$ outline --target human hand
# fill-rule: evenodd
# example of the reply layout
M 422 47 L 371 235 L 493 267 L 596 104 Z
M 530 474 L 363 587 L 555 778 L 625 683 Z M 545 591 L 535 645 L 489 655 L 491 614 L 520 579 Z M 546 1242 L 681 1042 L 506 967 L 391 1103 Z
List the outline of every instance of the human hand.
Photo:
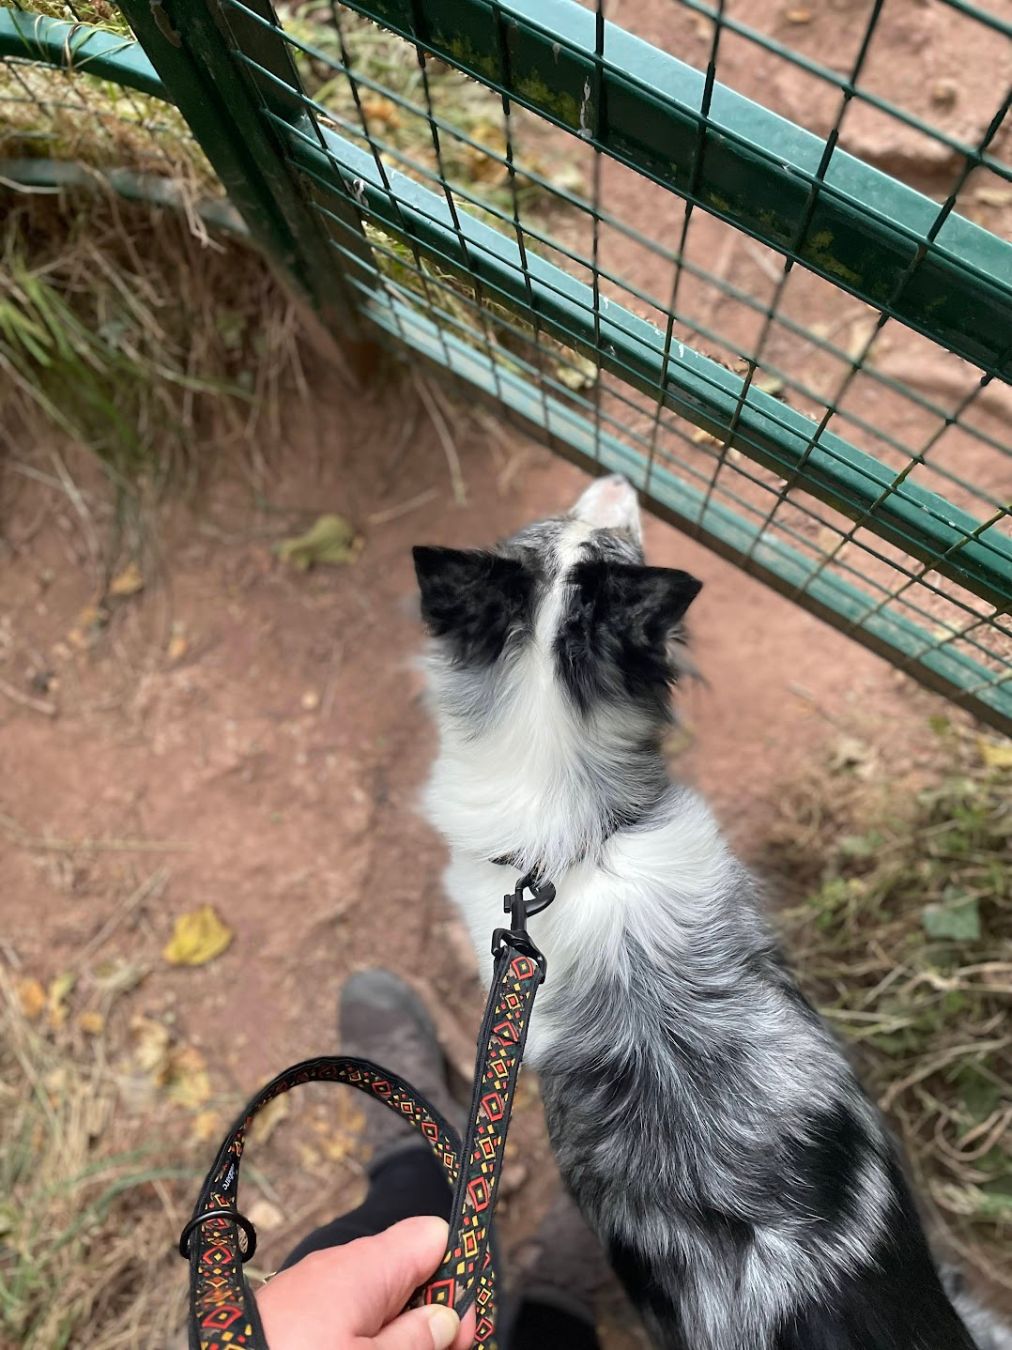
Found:
M 448 1236 L 447 1223 L 431 1216 L 406 1219 L 380 1234 L 309 1254 L 291 1268 L 280 1273 L 257 1292 L 257 1302 L 269 1350 L 430 1350 L 465 1350 L 473 1344 L 474 1312 L 470 1309 L 462 1324 L 453 1310 L 439 1304 L 401 1311 L 413 1291 L 434 1273 L 446 1252 Z

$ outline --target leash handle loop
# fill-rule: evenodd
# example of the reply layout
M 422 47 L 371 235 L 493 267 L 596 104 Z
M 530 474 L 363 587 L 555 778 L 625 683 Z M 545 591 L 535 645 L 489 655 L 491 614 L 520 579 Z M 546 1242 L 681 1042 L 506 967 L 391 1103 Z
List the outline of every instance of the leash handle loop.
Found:
M 239 1168 L 249 1128 L 255 1115 L 274 1098 L 305 1082 L 333 1081 L 367 1092 L 416 1128 L 434 1152 L 454 1190 L 448 1251 L 435 1273 L 410 1302 L 449 1304 L 461 1315 L 475 1302 L 477 1311 L 475 1345 L 482 1350 L 497 1350 L 496 1276 L 492 1256 L 492 1220 L 506 1139 L 534 998 L 544 978 L 545 961 L 527 933 L 521 886 L 518 930 L 497 930 L 496 962 L 478 1042 L 475 1075 L 465 1143 L 434 1107 L 405 1080 L 364 1059 L 324 1056 L 298 1063 L 275 1077 L 248 1103 L 222 1144 L 203 1185 L 192 1216 L 180 1236 L 179 1250 L 190 1264 L 190 1350 L 268 1350 L 253 1296 L 241 1269 L 256 1247 L 256 1231 L 237 1208 Z M 247 1239 L 245 1250 L 240 1241 L 240 1229 Z

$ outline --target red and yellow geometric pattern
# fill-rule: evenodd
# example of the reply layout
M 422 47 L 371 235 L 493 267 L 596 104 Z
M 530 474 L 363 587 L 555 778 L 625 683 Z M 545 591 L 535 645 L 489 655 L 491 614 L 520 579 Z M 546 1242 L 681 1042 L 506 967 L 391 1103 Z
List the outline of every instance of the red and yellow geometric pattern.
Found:
M 529 954 L 515 950 L 504 933 L 478 1044 L 475 1088 L 465 1150 L 454 1130 L 408 1083 L 367 1061 L 341 1057 L 321 1057 L 295 1065 L 268 1083 L 250 1103 L 222 1145 L 202 1189 L 193 1217 L 221 1209 L 237 1212 L 239 1167 L 249 1126 L 257 1113 L 271 1100 L 301 1083 L 331 1081 L 366 1091 L 413 1124 L 442 1163 L 455 1194 L 450 1226 L 453 1242 L 439 1269 L 413 1301 L 450 1304 L 462 1314 L 474 1301 L 477 1313 L 476 1345 L 485 1350 L 496 1350 L 495 1274 L 491 1254 L 491 1225 L 513 1099 L 534 997 L 543 979 L 543 967 Z M 268 1350 L 243 1271 L 239 1223 L 224 1216 L 206 1218 L 194 1228 L 189 1245 L 192 1328 L 198 1350 Z

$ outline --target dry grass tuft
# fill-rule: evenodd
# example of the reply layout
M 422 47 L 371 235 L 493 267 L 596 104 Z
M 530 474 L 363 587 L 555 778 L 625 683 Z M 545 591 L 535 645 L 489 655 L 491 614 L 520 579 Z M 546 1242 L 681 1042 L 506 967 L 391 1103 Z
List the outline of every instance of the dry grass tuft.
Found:
M 166 1345 L 183 1322 L 181 1263 L 171 1250 L 179 1215 L 169 1190 L 178 1184 L 188 1201 L 198 1182 L 193 1159 L 171 1141 L 162 1125 L 124 1114 L 113 1079 L 102 1063 L 101 1051 L 74 1046 L 68 1033 L 45 1037 L 29 1023 L 5 976 L 0 973 L 0 1332 L 0 1344 L 40 1350 L 87 1346 L 89 1350 L 125 1350 L 129 1347 Z
M 234 451 L 254 460 L 281 436 L 286 401 L 304 390 L 297 313 L 259 255 L 240 243 L 208 244 L 196 238 L 180 215 L 103 194 L 76 210 L 74 198 L 27 196 L 0 190 L 0 335 L 0 369 L 9 392 L 0 415 L 0 444 L 13 457 L 52 443 L 52 428 L 98 455 L 117 488 L 124 494 L 157 491 L 170 477 L 189 485 L 198 481 L 202 463 Z
M 933 1200 L 947 1243 L 988 1277 L 1012 1289 L 1012 815 L 1011 746 L 950 725 L 944 718 L 935 720 L 942 768 L 930 783 L 869 782 L 844 759 L 791 794 L 767 860 L 794 905 L 781 916 L 794 963 L 807 992 L 852 1044 L 865 1082 L 890 1115 L 903 1137 L 921 1192 Z

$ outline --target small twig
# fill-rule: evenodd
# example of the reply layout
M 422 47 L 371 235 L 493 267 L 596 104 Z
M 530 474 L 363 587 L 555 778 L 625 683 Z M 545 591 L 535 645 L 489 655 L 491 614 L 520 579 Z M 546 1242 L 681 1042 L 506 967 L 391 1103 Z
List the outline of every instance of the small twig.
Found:
M 898 1096 L 911 1087 L 943 1068 L 954 1060 L 964 1056 L 976 1056 L 1004 1048 L 1012 1043 L 1012 1036 L 1007 1036 L 995 1040 L 964 1044 L 951 1047 L 937 1055 L 922 1062 L 913 1073 L 891 1085 L 879 1101 L 883 1110 L 888 1111 Z
M 46 717 L 55 717 L 58 712 L 57 705 L 47 700 L 39 699 L 23 693 L 0 678 L 0 693 L 12 701 Z
M 745 250 L 753 259 L 760 271 L 770 280 L 775 283 L 779 282 L 784 268 L 775 264 L 772 260 L 768 258 L 753 244 L 746 242 L 744 246 Z
M 458 451 L 445 416 L 439 407 L 429 384 L 413 370 L 413 381 L 442 446 L 447 462 L 454 499 L 458 505 L 465 505 L 467 501 L 467 493 Z
M 161 841 L 126 839 L 103 840 L 93 839 L 75 840 L 32 835 L 23 829 L 17 821 L 8 815 L 0 813 L 0 828 L 20 846 L 41 851 L 66 853 L 78 851 L 103 852 L 184 852 L 192 850 L 192 845 L 177 841 Z
M 168 881 L 170 875 L 166 869 L 160 868 L 137 887 L 113 913 L 80 952 L 73 964 L 73 968 L 80 969 L 84 964 L 108 939 L 112 934 L 127 918 L 147 900 L 159 897 Z
M 399 504 L 373 513 L 366 518 L 366 523 L 370 526 L 374 527 L 387 524 L 408 514 L 435 498 L 438 494 L 436 488 L 430 488 Z

